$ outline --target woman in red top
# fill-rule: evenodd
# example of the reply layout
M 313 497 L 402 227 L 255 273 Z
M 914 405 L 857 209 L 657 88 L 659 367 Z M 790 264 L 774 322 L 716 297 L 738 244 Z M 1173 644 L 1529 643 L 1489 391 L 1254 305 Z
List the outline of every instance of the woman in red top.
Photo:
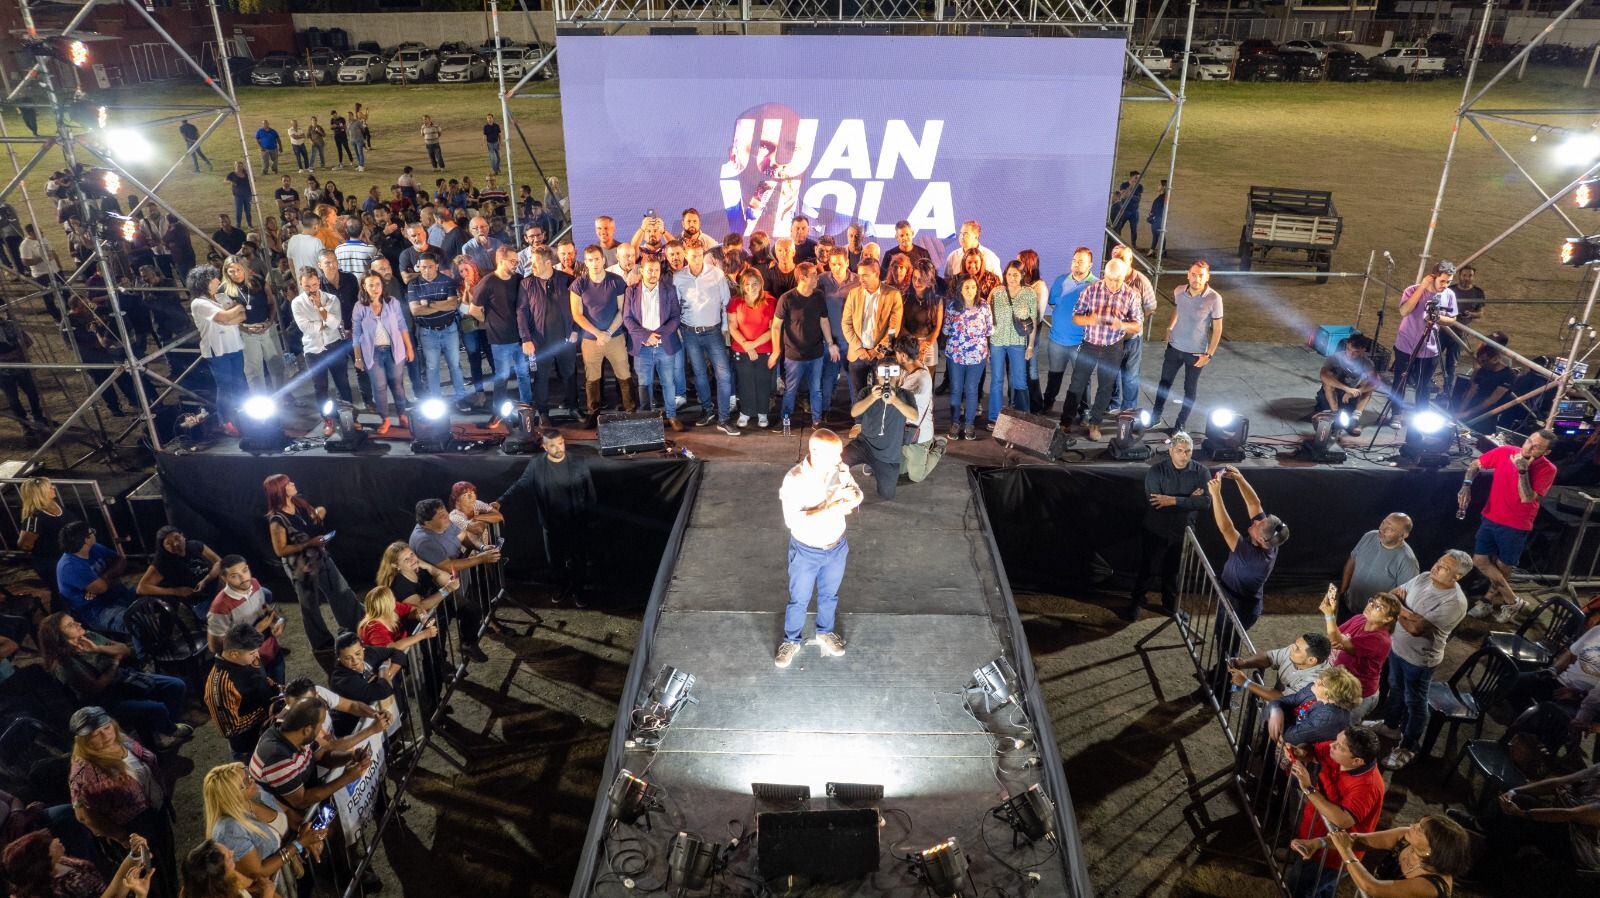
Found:
M 365 597 L 365 614 L 357 630 L 362 643 L 371 646 L 389 646 L 399 651 L 404 651 L 417 644 L 438 635 L 437 621 L 430 617 L 427 623 L 413 633 L 402 623 L 402 619 L 412 618 L 412 624 L 423 613 L 429 611 L 438 604 L 438 599 L 426 600 L 415 606 L 395 600 L 394 593 L 388 588 L 379 586 L 369 591 Z
M 1393 627 L 1403 603 L 1390 593 L 1378 593 L 1369 600 L 1362 613 L 1349 619 L 1342 626 L 1337 623 L 1337 587 L 1330 584 L 1321 606 L 1325 621 L 1326 634 L 1333 648 L 1328 660 L 1330 664 L 1348 669 L 1362 685 L 1362 700 L 1352 714 L 1352 720 L 1361 721 L 1376 705 L 1383 666 L 1390 652 Z
M 772 351 L 771 326 L 776 307 L 776 299 L 764 290 L 764 279 L 755 269 L 747 268 L 739 276 L 739 294 L 729 303 L 728 314 L 737 395 L 740 399 L 740 414 L 736 425 L 741 428 L 748 426 L 751 412 L 755 410 L 758 428 L 767 428 L 771 397 L 774 391 L 774 369 L 767 364 Z

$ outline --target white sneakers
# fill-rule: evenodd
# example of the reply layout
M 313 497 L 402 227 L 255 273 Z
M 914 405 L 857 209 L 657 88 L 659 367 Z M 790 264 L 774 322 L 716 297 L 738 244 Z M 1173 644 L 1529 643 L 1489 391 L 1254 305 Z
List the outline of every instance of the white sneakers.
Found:
M 1392 740 L 1396 740 L 1400 739 L 1402 735 L 1399 730 L 1386 724 L 1382 719 L 1373 719 L 1362 722 L 1363 726 L 1384 738 Z
M 1519 615 L 1527 608 L 1527 603 L 1519 598 L 1517 601 L 1499 607 L 1495 612 L 1495 618 L 1496 622 L 1505 624 L 1514 623 Z
M 1487 601 L 1480 601 L 1469 609 L 1467 613 L 1469 617 L 1480 620 L 1487 619 L 1495 614 L 1496 608 L 1494 604 Z
M 1380 762 L 1383 768 L 1391 771 L 1398 770 L 1408 765 L 1415 758 L 1415 751 L 1397 746 Z

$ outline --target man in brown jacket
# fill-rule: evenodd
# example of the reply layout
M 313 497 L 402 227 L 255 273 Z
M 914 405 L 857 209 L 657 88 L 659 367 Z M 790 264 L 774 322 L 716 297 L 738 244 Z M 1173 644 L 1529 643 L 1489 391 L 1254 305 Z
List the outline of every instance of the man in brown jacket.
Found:
M 868 374 L 879 360 L 892 357 L 891 344 L 901 327 L 903 310 L 901 294 L 895 288 L 882 284 L 878 261 L 863 258 L 858 267 L 858 283 L 847 295 L 844 303 L 842 324 L 848 347 L 847 359 L 853 397 L 859 395 L 869 380 Z

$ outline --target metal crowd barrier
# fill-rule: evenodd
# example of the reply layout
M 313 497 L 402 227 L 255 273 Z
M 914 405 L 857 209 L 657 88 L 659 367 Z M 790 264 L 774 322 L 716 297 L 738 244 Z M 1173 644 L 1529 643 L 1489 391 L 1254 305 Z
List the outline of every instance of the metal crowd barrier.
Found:
M 1298 856 L 1290 850 L 1306 801 L 1278 747 L 1265 731 L 1271 704 L 1241 686 L 1235 691 L 1226 673 L 1228 658 L 1256 653 L 1256 648 L 1227 598 L 1191 527 L 1186 532 L 1179 570 L 1179 615 L 1139 640 L 1139 648 L 1169 627 L 1176 629 L 1193 663 L 1197 679 L 1230 748 L 1234 763 L 1201 781 L 1200 788 L 1215 785 L 1201 800 L 1232 786 L 1278 888 L 1283 895 L 1310 894 L 1314 883 L 1302 881 L 1292 893 L 1291 873 Z M 1323 877 L 1343 877 L 1343 868 L 1330 847 L 1320 851 L 1304 863 L 1318 867 L 1314 885 L 1323 886 Z M 1261 672 L 1251 671 L 1250 682 L 1262 683 Z M 1321 862 L 1332 857 L 1333 869 Z
M 59 502 L 65 515 L 89 523 L 97 529 L 100 542 L 110 545 L 121 544 L 123 537 L 116 526 L 111 509 L 116 499 L 104 495 L 95 480 L 66 480 L 51 478 L 51 482 L 56 488 Z M 21 517 L 22 500 L 20 491 L 23 484 L 32 478 L 0 478 L 0 515 L 4 525 L 0 527 L 0 556 L 11 562 L 28 554 L 19 548 L 18 539 L 24 523 Z M 141 545 L 125 547 L 130 555 L 148 554 L 148 548 Z

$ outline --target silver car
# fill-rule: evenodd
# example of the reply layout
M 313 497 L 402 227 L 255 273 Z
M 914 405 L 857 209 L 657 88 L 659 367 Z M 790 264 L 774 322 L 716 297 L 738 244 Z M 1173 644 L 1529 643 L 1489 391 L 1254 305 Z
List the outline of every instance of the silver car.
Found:
M 337 71 L 336 79 L 340 83 L 374 83 L 385 79 L 386 61 L 382 56 L 375 54 L 357 54 L 346 58 Z
M 481 57 L 470 53 L 454 53 L 445 56 L 442 60 L 436 76 L 440 82 L 470 82 L 484 79 L 488 73 L 488 62 Z
M 507 80 L 520 79 L 524 71 L 524 67 L 529 63 L 537 61 L 538 55 L 534 56 L 530 59 L 525 58 L 525 49 L 520 47 L 503 47 L 500 52 L 499 57 L 490 56 L 488 60 L 488 76 L 495 79 L 499 79 L 501 63 L 504 63 L 504 76 Z
M 391 82 L 407 81 L 414 82 L 429 80 L 436 76 L 439 68 L 439 58 L 430 49 L 404 49 L 398 52 L 386 68 L 386 78 Z

